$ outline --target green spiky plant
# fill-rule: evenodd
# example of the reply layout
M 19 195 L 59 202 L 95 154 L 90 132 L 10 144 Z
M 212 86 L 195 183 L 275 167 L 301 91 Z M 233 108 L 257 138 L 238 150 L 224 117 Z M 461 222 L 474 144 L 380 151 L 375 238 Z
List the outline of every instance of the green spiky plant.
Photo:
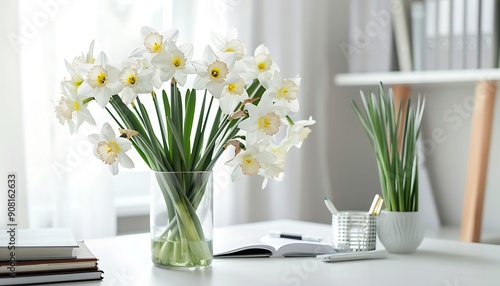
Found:
M 417 141 L 420 131 L 420 126 L 425 105 L 425 98 L 418 97 L 417 106 L 412 106 L 409 98 L 405 105 L 403 101 L 396 110 L 393 93 L 391 89 L 386 93 L 381 82 L 378 95 L 372 92 L 368 98 L 361 92 L 364 114 L 362 114 L 356 102 L 352 100 L 352 106 L 363 127 L 376 156 L 383 197 L 387 211 L 412 212 L 418 211 L 418 194 L 419 190 L 418 179 L 418 154 Z

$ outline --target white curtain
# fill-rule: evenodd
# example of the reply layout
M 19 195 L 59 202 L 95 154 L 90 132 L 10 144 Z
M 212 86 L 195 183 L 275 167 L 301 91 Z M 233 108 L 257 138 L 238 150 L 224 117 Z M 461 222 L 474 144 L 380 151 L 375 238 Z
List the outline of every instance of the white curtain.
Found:
M 230 224 L 273 219 L 297 219 L 329 223 L 330 217 L 323 203 L 324 196 L 331 196 L 329 165 L 327 160 L 329 128 L 327 105 L 331 96 L 332 75 L 330 57 L 333 51 L 329 34 L 332 26 L 332 1 L 306 1 L 296 0 L 252 1 L 213 1 L 219 4 L 219 12 L 228 18 L 228 26 L 234 26 L 238 29 L 240 38 L 247 44 L 247 53 L 252 53 L 258 45 L 265 44 L 269 49 L 272 57 L 279 65 L 282 73 L 285 77 L 302 76 L 299 97 L 301 109 L 296 118 L 308 118 L 311 114 L 317 121 L 301 149 L 292 149 L 287 158 L 285 176 L 282 182 L 271 182 L 266 189 L 261 190 L 261 178 L 250 178 L 243 181 L 234 183 L 232 189 L 223 193 L 219 199 L 225 203 L 226 207 L 221 207 L 226 213 L 220 216 L 218 221 Z
M 26 178 L 29 191 L 29 215 L 31 227 L 70 227 L 76 239 L 82 239 L 116 235 L 117 221 L 115 206 L 116 194 L 122 191 L 120 183 L 128 174 L 113 177 L 104 165 L 95 159 L 87 135 L 99 132 L 106 117 L 103 111 L 97 109 L 92 111 L 97 120 L 97 126 L 83 125 L 78 134 L 70 135 L 66 126 L 60 126 L 54 114 L 54 103 L 60 96 L 59 82 L 68 74 L 64 64 L 65 59 L 71 62 L 75 56 L 87 53 L 90 42 L 96 40 L 94 57 L 101 51 L 107 52 L 112 60 L 119 61 L 129 55 L 136 43 L 140 42 L 140 28 L 145 25 L 162 27 L 164 1 L 149 0 L 145 1 L 128 1 L 124 0 L 104 1 L 22 0 L 24 1 L 8 1 L 19 6 L 18 22 L 19 28 L 19 51 L 21 75 L 21 96 L 24 127 L 18 129 L 19 134 L 24 136 L 24 142 L 26 158 Z M 14 82 L 20 82 L 12 77 L 8 79 Z M 15 104 L 9 108 L 19 108 Z M 144 192 L 148 192 L 147 185 Z
M 329 59 L 331 48 L 329 33 L 332 25 L 330 1 L 275 0 L 271 1 L 230 0 L 188 1 L 133 0 L 83 1 L 43 0 L 8 1 L 10 6 L 19 8 L 18 18 L 10 9 L 2 9 L 2 22 L 18 22 L 20 39 L 18 56 L 3 54 L 7 60 L 20 60 L 20 81 L 16 80 L 16 64 L 12 63 L 13 68 L 2 78 L 11 84 L 10 93 L 22 95 L 7 105 L 11 114 L 18 117 L 12 125 L 6 126 L 15 130 L 15 141 L 6 147 L 9 160 L 14 160 L 27 173 L 23 177 L 29 195 L 28 204 L 30 227 L 69 227 L 78 239 L 116 235 L 116 194 L 124 191 L 118 182 L 129 175 L 125 172 L 117 177 L 111 176 L 106 167 L 94 158 L 86 134 L 98 133 L 106 115 L 97 116 L 98 126 L 84 126 L 79 134 L 70 136 L 67 128 L 59 125 L 53 113 L 54 102 L 60 96 L 59 83 L 66 74 L 64 59 L 71 61 L 74 56 L 85 52 L 92 38 L 96 40 L 95 54 L 104 50 L 114 62 L 125 58 L 140 41 L 139 28 L 147 25 L 162 30 L 178 28 L 180 32 L 179 42 L 192 42 L 195 46 L 195 57 L 200 57 L 204 46 L 211 43 L 210 31 L 225 33 L 228 26 L 237 27 L 240 37 L 247 46 L 247 53 L 252 53 L 259 44 L 264 43 L 286 77 L 301 76 L 300 98 L 301 110 L 296 118 L 305 119 L 311 115 L 318 121 L 301 149 L 292 149 L 287 160 L 285 176 L 283 182 L 270 182 L 266 189 L 261 190 L 262 178 L 250 178 L 233 183 L 222 159 L 216 169 L 215 224 L 221 225 L 271 219 L 288 218 L 324 222 L 330 221 L 323 203 L 323 197 L 330 194 L 329 167 L 327 160 L 330 115 L 326 107 L 331 97 L 332 75 Z M 139 170 L 144 169 L 136 159 Z

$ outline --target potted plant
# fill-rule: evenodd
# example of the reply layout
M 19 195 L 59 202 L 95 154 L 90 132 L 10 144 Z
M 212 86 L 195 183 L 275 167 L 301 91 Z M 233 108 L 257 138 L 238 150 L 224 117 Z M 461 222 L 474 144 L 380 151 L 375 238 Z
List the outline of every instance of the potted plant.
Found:
M 352 106 L 363 127 L 377 159 L 381 188 L 386 209 L 380 215 L 378 226 L 379 239 L 389 252 L 402 253 L 410 253 L 415 251 L 423 239 L 424 229 L 418 213 L 418 154 L 417 141 L 420 131 L 420 126 L 425 104 L 425 98 L 418 97 L 416 106 L 412 106 L 410 98 L 406 103 L 402 102 L 396 106 L 393 93 L 391 89 L 386 93 L 381 82 L 378 94 L 371 92 L 368 98 L 361 91 L 364 115 L 354 100 Z

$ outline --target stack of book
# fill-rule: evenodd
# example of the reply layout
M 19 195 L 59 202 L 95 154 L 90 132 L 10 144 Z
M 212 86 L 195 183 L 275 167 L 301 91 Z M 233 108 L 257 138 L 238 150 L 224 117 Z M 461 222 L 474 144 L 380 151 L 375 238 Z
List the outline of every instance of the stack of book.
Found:
M 17 229 L 15 236 L 11 236 L 8 232 L 3 231 L 0 235 L 0 285 L 28 285 L 61 282 L 67 282 L 91 280 L 101 280 L 103 272 L 98 268 L 98 260 L 87 247 L 84 242 L 77 242 L 68 229 L 54 229 Z

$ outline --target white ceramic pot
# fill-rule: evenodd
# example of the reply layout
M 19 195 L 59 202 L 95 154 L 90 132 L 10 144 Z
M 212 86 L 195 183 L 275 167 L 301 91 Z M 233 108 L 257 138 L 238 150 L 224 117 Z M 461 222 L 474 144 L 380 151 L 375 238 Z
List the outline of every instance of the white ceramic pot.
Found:
M 394 253 L 414 253 L 421 243 L 424 237 L 425 229 L 418 212 L 402 212 L 382 211 L 378 221 L 377 231 L 380 241 L 389 252 Z

